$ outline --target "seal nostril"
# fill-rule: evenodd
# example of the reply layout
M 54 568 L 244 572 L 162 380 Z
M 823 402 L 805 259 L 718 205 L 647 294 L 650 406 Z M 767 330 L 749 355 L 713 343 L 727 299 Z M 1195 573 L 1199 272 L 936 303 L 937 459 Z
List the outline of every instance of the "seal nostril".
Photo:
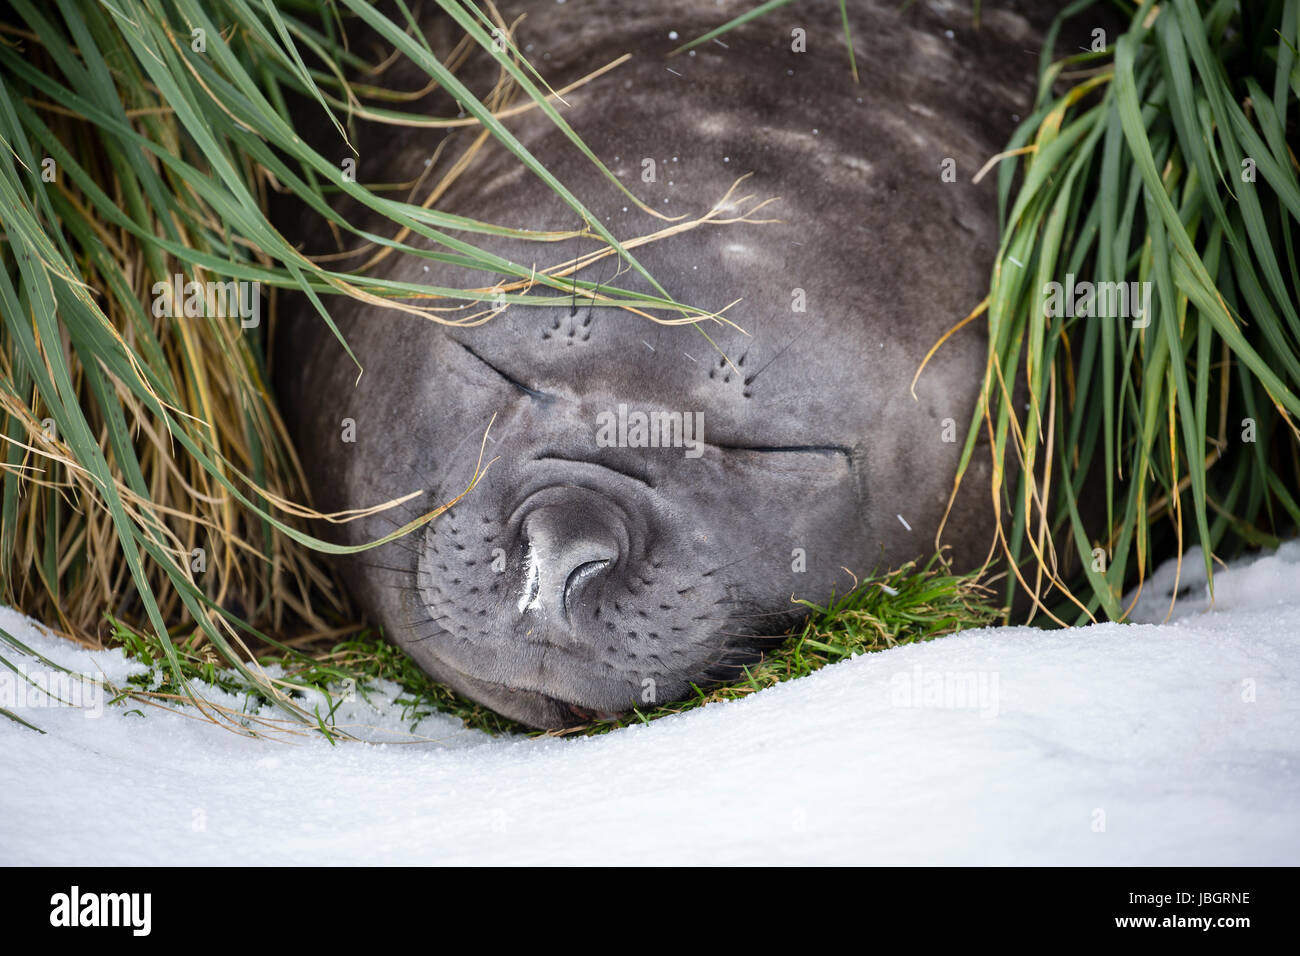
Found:
M 621 556 L 628 552 L 628 536 L 619 510 L 605 496 L 580 488 L 554 488 L 519 517 L 519 539 L 524 558 L 519 605 L 520 614 L 536 615 L 530 626 L 544 620 L 574 640 L 580 640 L 584 620 L 595 620 L 591 613 L 601 605 L 593 596 L 604 590 L 604 581 L 620 564 Z
M 613 562 L 607 559 L 584 562 L 573 569 L 567 577 L 563 588 L 562 599 L 562 610 L 566 618 L 569 616 L 571 602 L 584 582 L 592 576 L 599 573 Z

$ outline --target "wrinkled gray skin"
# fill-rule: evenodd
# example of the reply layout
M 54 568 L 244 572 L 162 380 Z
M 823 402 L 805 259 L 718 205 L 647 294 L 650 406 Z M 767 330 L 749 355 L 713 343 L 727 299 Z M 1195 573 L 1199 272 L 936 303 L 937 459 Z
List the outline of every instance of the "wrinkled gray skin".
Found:
M 973 187 L 970 178 L 1003 144 L 1030 101 L 1040 33 L 1019 15 L 986 8 L 979 32 L 964 6 L 922 2 L 900 16 L 897 1 L 850 4 L 861 85 L 852 83 L 836 3 L 788 7 L 685 55 L 664 59 L 670 49 L 752 6 L 751 0 L 713 4 L 544 3 L 501 3 L 507 22 L 527 10 L 517 38 L 554 89 L 630 50 L 633 61 L 568 96 L 567 121 L 622 182 L 664 214 L 700 216 L 744 173 L 753 172 L 738 194 L 780 198 L 764 212 L 781 223 L 707 226 L 635 249 L 635 255 L 677 300 L 726 312 L 748 335 L 714 324 L 706 331 L 736 366 L 732 370 L 695 327 L 667 328 L 615 309 L 513 307 L 482 327 L 460 330 L 330 297 L 331 313 L 365 369 L 362 375 L 308 306 L 283 319 L 276 342 L 278 387 L 318 508 L 359 508 L 422 489 L 403 513 L 335 527 L 339 541 L 366 541 L 466 490 L 491 417 L 488 475 L 446 515 L 400 542 L 349 560 L 345 578 L 374 620 L 432 676 L 507 716 L 544 728 L 690 695 L 692 684 L 731 677 L 803 614 L 791 597 L 823 601 L 861 575 L 931 553 L 984 365 L 985 342 L 974 325 L 956 336 L 932 359 L 912 398 L 908 385 L 929 347 L 985 295 L 996 242 L 995 178 Z M 577 216 L 493 142 L 437 208 L 512 227 L 563 230 L 578 226 Z M 663 224 L 634 209 L 537 110 L 509 121 L 509 128 L 622 239 L 646 234 Z M 597 448 L 597 415 L 628 409 L 703 412 L 705 451 L 695 459 L 679 448 Z M 358 178 L 363 182 L 413 181 L 443 134 L 382 127 L 361 136 Z M 980 564 L 992 537 L 985 453 L 978 453 L 944 536 L 960 566 Z M 391 256 L 375 273 L 407 281 L 489 286 L 497 280 L 421 259 Z M 550 265 L 598 247 L 592 240 L 543 245 L 465 236 L 528 264 Z M 496 73 L 471 66 L 465 74 L 481 96 Z M 581 273 L 584 279 L 612 279 L 608 258 Z M 807 53 L 791 53 L 792 28 L 807 29 Z M 465 146 L 462 133 L 439 162 L 439 174 Z M 641 182 L 644 157 L 656 159 L 658 182 Z M 386 76 L 392 89 L 419 88 L 417 77 Z M 943 159 L 955 159 L 957 183 L 940 181 Z M 355 420 L 355 443 L 342 441 L 343 419 Z M 392 230 L 369 213 L 363 225 L 389 235 Z M 792 311 L 796 288 L 806 293 L 806 312 Z M 444 53 L 441 27 L 430 27 L 430 41 Z M 647 288 L 628 272 L 617 283 Z M 942 440 L 949 417 L 958 440 Z M 431 99 L 438 116 L 456 109 Z

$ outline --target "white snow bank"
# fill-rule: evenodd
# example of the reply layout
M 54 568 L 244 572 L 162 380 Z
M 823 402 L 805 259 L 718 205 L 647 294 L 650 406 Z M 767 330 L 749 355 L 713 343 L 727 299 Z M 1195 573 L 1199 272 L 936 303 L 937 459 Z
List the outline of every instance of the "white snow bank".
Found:
M 492 739 L 440 715 L 417 728 L 432 743 L 342 744 L 251 741 L 180 715 L 150 708 L 144 718 L 115 706 L 104 710 L 21 706 L 17 710 L 47 735 L 0 719 L 0 863 L 86 864 L 483 863 L 873 863 L 1300 864 L 1300 542 L 1271 556 L 1216 575 L 1216 609 L 1198 614 L 1197 555 L 1184 560 L 1182 583 L 1194 588 L 1167 625 L 1103 625 L 1063 632 L 992 628 L 858 658 L 750 697 L 592 739 Z M 121 679 L 133 667 L 116 652 L 87 652 L 41 634 L 14 612 L 0 610 L 0 627 L 63 664 Z M 1139 608 L 1146 619 L 1163 620 L 1174 573 L 1167 566 L 1149 583 Z M 376 713 L 359 704 L 350 717 L 390 733 L 402 727 L 396 708 Z

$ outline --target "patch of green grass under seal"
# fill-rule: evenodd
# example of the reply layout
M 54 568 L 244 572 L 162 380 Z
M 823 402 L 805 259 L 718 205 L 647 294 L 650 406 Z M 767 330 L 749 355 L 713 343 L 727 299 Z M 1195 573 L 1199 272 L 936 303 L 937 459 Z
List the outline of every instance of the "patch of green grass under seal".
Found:
M 426 717 L 438 711 L 461 718 L 466 727 L 496 734 L 511 732 L 531 735 L 598 735 L 635 723 L 643 723 L 719 701 L 736 700 L 786 680 L 805 676 L 827 665 L 857 656 L 995 623 L 1003 612 L 989 601 L 990 593 L 975 574 L 953 575 L 933 557 L 921 568 L 913 561 L 883 575 L 869 577 L 824 607 L 807 601 L 796 601 L 811 612 L 800 629 L 753 667 L 745 667 L 737 681 L 696 689 L 695 697 L 642 710 L 637 708 L 614 721 L 597 721 L 558 732 L 542 732 L 523 726 L 459 695 L 425 675 L 409 657 L 371 630 L 327 649 L 296 655 L 259 656 L 261 667 L 281 673 L 273 683 L 301 700 L 313 689 L 334 703 L 327 712 L 317 711 L 318 730 L 333 739 L 347 736 L 333 726 L 333 714 L 345 693 L 354 690 L 368 701 L 376 691 L 375 681 L 390 680 L 402 689 L 394 701 L 412 730 Z M 173 640 L 184 677 L 244 698 L 248 732 L 260 733 L 254 713 L 270 701 L 260 688 L 229 667 L 197 630 L 190 638 Z M 188 698 L 176 682 L 159 641 L 114 621 L 114 636 L 131 658 L 149 665 L 149 670 L 130 679 L 118 698 L 138 697 L 185 702 Z

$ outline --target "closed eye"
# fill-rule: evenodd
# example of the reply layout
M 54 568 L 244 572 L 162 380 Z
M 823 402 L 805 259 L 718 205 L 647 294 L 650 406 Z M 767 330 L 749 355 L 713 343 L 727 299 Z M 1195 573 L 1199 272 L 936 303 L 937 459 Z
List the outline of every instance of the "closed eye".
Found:
M 457 342 L 461 348 L 503 379 L 519 390 L 541 401 L 551 401 L 555 397 L 547 393 L 531 388 L 498 367 L 484 358 L 471 348 L 463 343 Z
M 836 445 L 797 445 L 763 446 L 735 445 L 713 443 L 715 447 L 727 451 L 740 451 L 760 453 L 796 453 L 826 455 L 841 454 L 852 463 L 853 457 L 852 450 L 846 446 Z

